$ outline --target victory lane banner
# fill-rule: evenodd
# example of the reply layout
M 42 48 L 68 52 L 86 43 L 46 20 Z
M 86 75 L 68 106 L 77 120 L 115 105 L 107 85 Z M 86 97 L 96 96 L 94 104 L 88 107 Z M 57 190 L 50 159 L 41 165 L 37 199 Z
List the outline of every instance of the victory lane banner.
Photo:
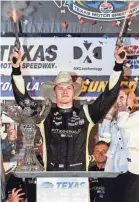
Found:
M 29 76 L 30 75 L 43 75 L 50 76 L 58 74 L 61 71 L 65 71 L 74 72 L 78 75 L 90 75 L 95 76 L 106 75 L 110 75 L 114 66 L 115 60 L 114 55 L 114 51 L 116 42 L 116 38 L 98 37 L 100 38 L 74 38 L 70 37 L 62 38 L 37 38 L 20 38 L 22 58 L 22 62 L 21 66 L 23 75 Z M 127 57 L 128 61 L 131 65 L 131 72 L 132 76 L 139 76 L 139 42 L 138 38 L 125 38 L 124 41 L 126 46 L 127 52 Z M 1 44 L 1 56 L 0 67 L 1 75 L 10 75 L 12 70 L 9 57 L 14 47 L 15 38 L 6 37 L 2 37 Z
M 109 79 L 109 76 L 82 76 L 83 80 L 82 93 L 81 93 L 79 98 L 78 99 L 82 100 L 86 100 L 95 99 L 104 91 L 105 87 L 106 86 Z M 55 78 L 55 76 L 24 76 L 25 81 L 27 90 L 29 93 L 29 95 L 35 99 L 41 99 L 40 94 L 40 85 L 45 82 L 53 81 Z M 1 93 L 1 99 L 4 100 L 12 100 L 14 99 L 11 82 L 11 76 L 2 76 L 1 79 L 0 83 Z M 125 81 L 124 79 L 121 84 L 125 84 L 129 86 L 135 93 L 138 98 L 139 96 L 139 81 L 138 83 L 139 78 L 134 76 L 130 77 L 125 77 Z M 73 80 L 76 80 L 77 77 L 73 77 Z

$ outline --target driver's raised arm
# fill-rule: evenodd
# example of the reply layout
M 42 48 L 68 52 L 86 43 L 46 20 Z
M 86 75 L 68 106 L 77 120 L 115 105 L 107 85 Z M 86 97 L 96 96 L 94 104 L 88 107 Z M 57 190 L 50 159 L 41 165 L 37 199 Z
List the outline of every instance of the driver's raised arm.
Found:
M 123 79 L 123 65 L 124 61 L 126 58 L 126 53 L 124 49 L 124 47 L 116 47 L 115 52 L 115 59 L 116 59 L 112 74 L 110 76 L 109 81 L 105 88 L 104 92 L 92 103 L 85 106 L 87 108 L 86 111 L 87 111 L 91 121 L 95 124 L 101 120 L 111 107 L 113 105 L 117 98 L 121 82 Z M 119 54 L 122 52 L 125 52 L 125 57 L 123 58 L 121 58 Z
M 31 100 L 33 100 L 28 94 L 27 90 L 25 86 L 25 82 L 21 73 L 20 66 L 21 61 L 22 57 L 21 53 L 19 50 L 17 53 L 16 49 L 14 49 L 12 54 L 10 55 L 10 59 L 12 66 L 12 71 L 11 78 L 12 76 L 11 80 L 14 96 L 17 103 L 18 104 L 20 105 L 20 101 L 25 100 L 23 99 L 27 98 Z M 17 62 L 15 63 L 14 64 L 14 59 Z

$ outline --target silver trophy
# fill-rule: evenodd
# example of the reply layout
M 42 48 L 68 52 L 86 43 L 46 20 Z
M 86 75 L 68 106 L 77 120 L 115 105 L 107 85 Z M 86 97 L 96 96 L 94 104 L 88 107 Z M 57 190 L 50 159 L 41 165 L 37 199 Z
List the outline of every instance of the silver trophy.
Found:
M 3 105 L 2 108 L 3 113 L 12 119 L 20 125 L 20 129 L 23 135 L 23 143 L 25 150 L 24 157 L 22 162 L 20 166 L 16 168 L 16 171 L 20 172 L 29 171 L 43 171 L 44 169 L 42 165 L 39 162 L 36 156 L 34 149 L 34 142 L 35 136 L 37 129 L 36 125 L 46 118 L 51 108 L 51 100 L 47 99 L 43 101 L 38 101 L 27 98 L 25 99 L 20 101 L 18 105 L 14 103 L 13 105 L 12 105 L 8 103 Z

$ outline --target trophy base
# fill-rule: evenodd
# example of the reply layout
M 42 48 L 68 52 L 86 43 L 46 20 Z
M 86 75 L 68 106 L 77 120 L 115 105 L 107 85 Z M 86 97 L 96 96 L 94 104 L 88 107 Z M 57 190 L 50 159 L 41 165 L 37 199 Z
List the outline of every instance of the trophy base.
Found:
M 33 171 L 44 171 L 44 167 L 42 166 L 38 160 L 34 151 L 33 147 L 29 148 L 31 147 L 27 147 L 25 150 L 25 152 L 23 160 L 20 166 L 16 168 L 16 171 L 20 172 Z
M 14 171 L 21 172 L 27 172 L 28 171 L 33 172 L 40 171 L 44 171 L 44 168 L 41 166 L 35 165 L 31 165 L 27 164 L 29 165 L 21 165 L 20 167 L 16 168 L 16 170 Z

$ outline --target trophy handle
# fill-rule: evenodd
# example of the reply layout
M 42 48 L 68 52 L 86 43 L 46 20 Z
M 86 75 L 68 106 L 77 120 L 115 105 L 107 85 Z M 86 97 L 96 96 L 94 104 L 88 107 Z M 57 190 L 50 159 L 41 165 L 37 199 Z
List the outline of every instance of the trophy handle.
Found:
M 17 166 L 17 162 L 3 162 L 3 166 L 5 171 L 5 175 L 9 174 L 10 173 L 14 170 L 15 170 Z

